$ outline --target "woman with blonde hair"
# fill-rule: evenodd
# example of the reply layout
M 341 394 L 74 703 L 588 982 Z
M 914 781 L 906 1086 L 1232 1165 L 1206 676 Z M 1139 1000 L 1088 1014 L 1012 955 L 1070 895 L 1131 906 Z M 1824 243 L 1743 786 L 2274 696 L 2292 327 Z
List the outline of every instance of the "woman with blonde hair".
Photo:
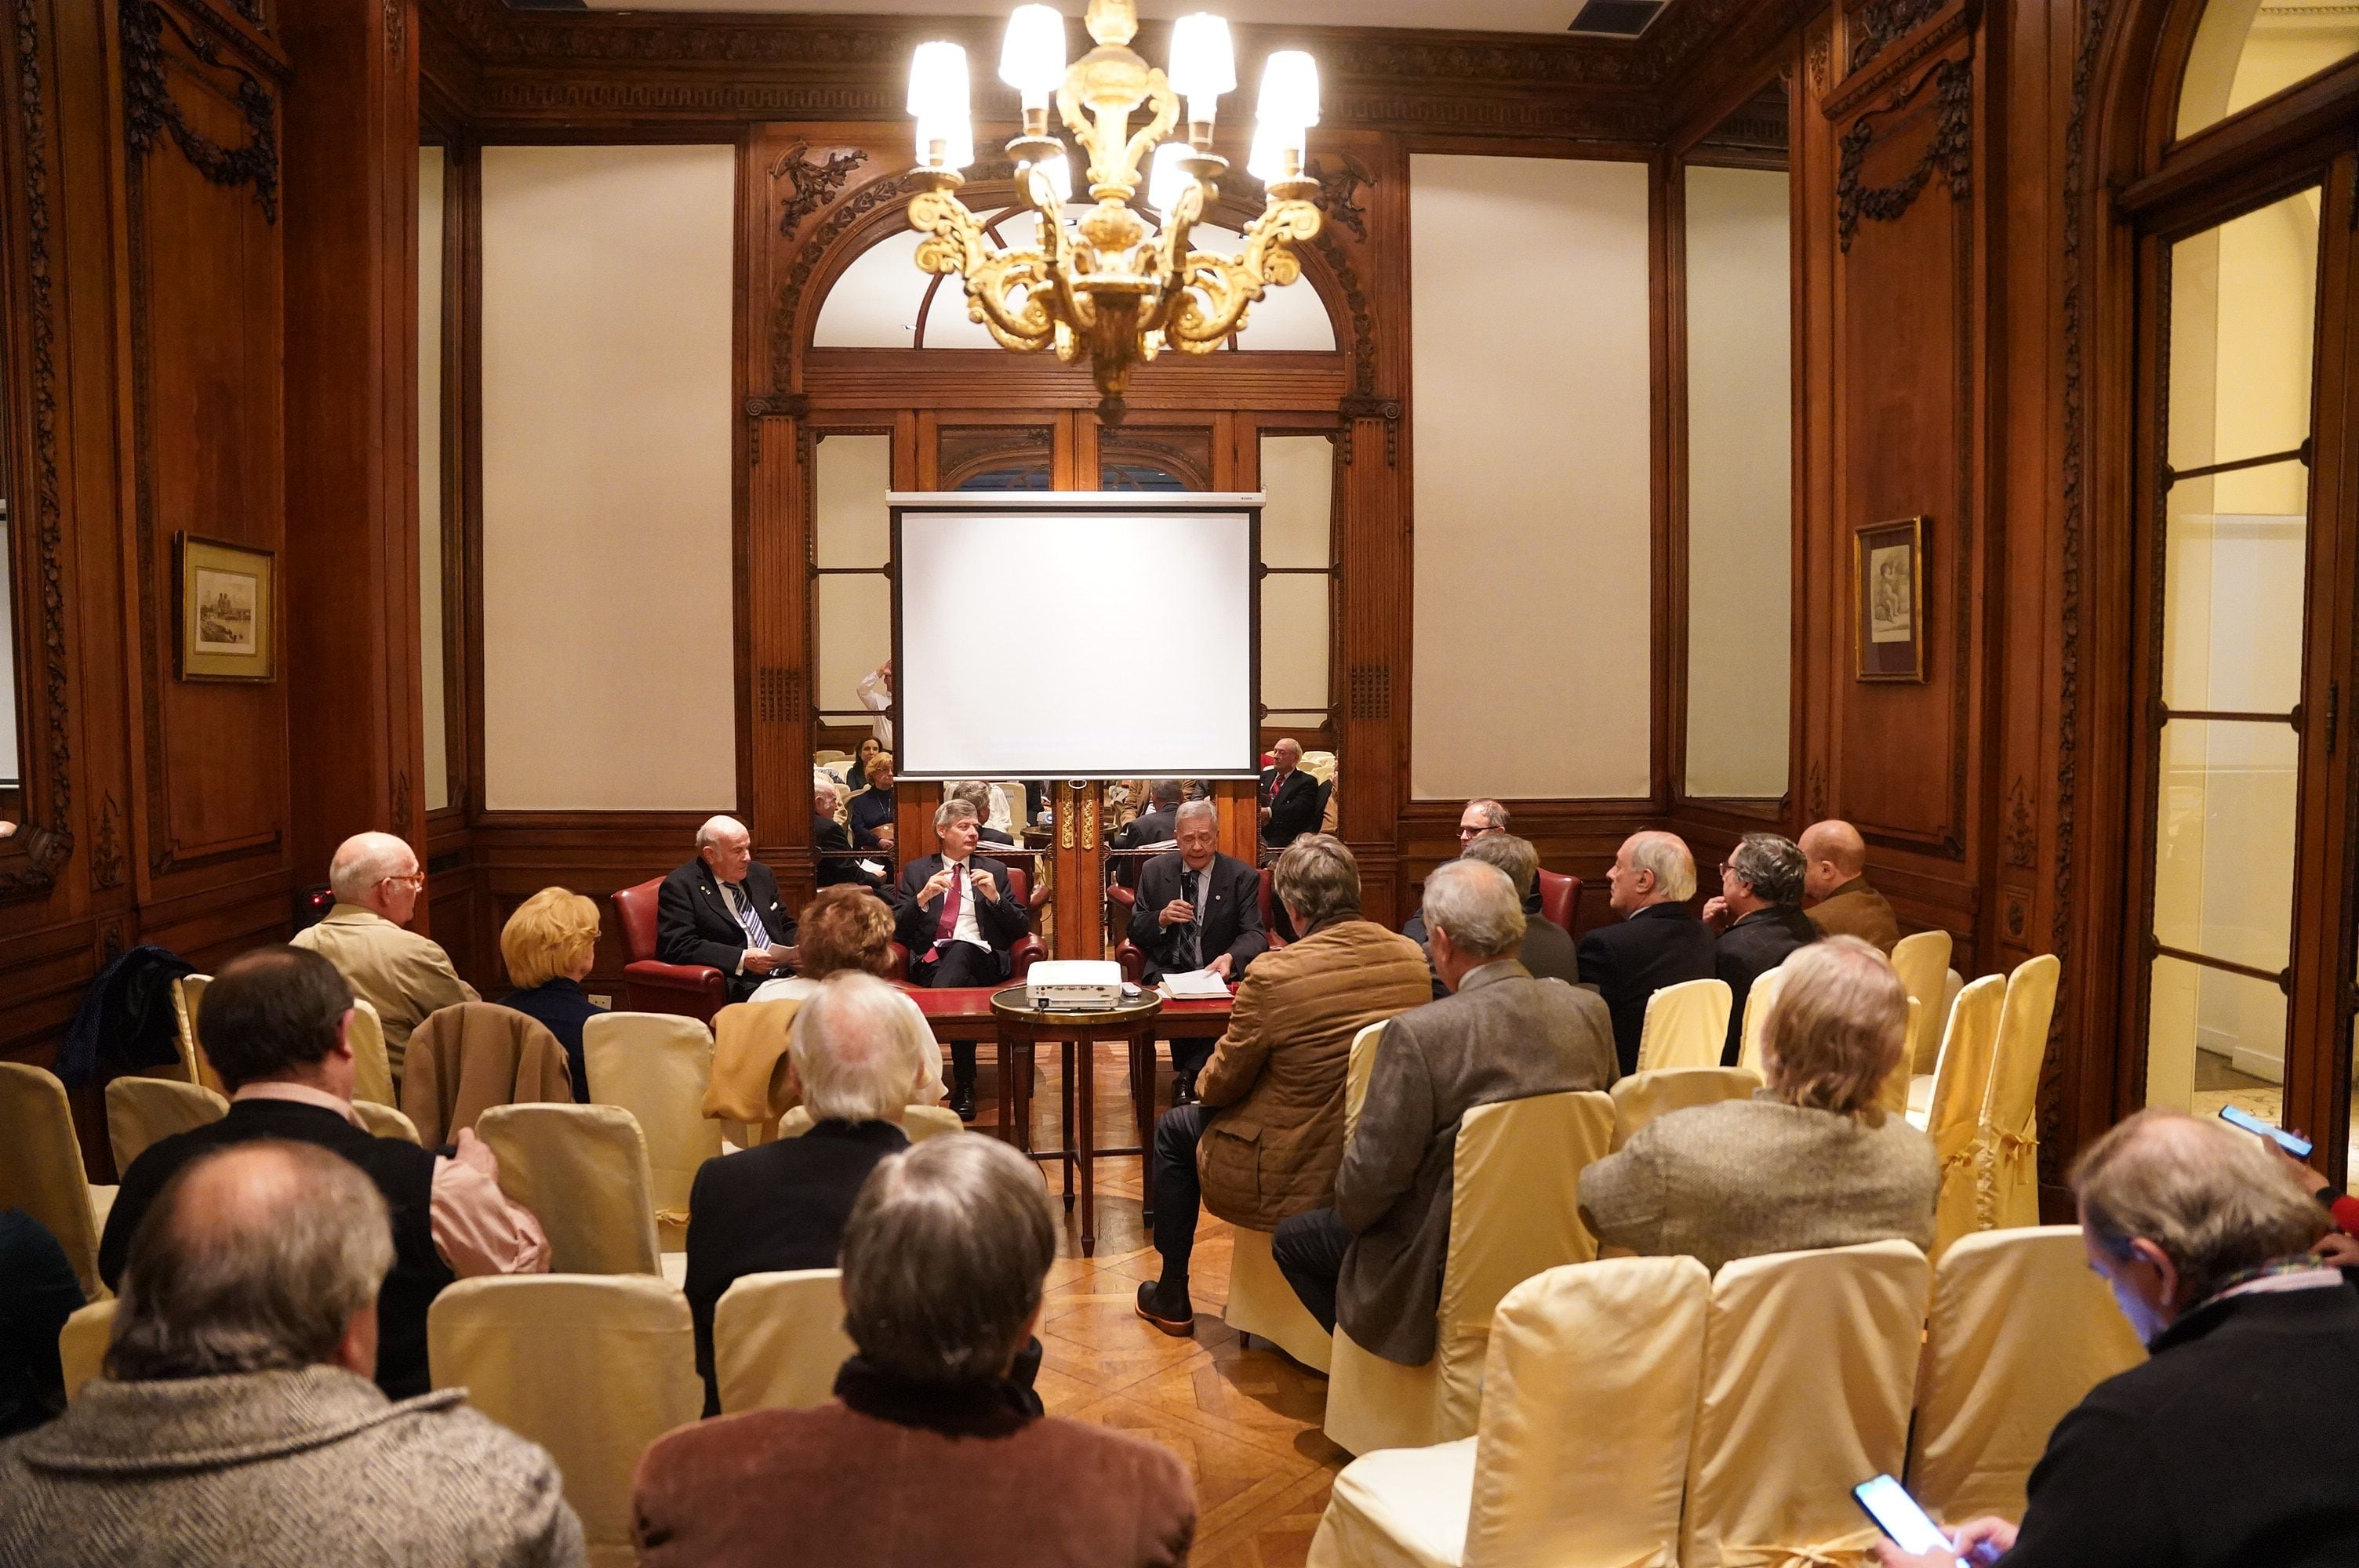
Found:
M 503 928 L 500 942 L 503 961 L 514 989 L 500 1003 L 532 1017 L 548 1027 L 567 1051 L 574 1100 L 589 1104 L 582 1037 L 583 1022 L 605 1010 L 591 1000 L 580 984 L 592 971 L 601 925 L 597 906 L 591 899 L 557 886 L 536 892 L 518 905 Z
M 893 849 L 896 808 L 894 760 L 890 752 L 879 752 L 864 763 L 865 787 L 850 796 L 846 804 L 847 822 L 857 848 Z
M 1642 1127 L 1622 1150 L 1585 1168 L 1580 1182 L 1580 1210 L 1593 1235 L 1643 1255 L 1690 1255 L 1712 1269 L 1744 1257 L 1898 1238 L 1930 1249 L 1940 1165 L 1930 1137 L 1876 1106 L 1879 1087 L 1898 1063 L 1908 1016 L 1907 992 L 1887 960 L 1864 941 L 1840 935 L 1797 950 L 1782 966 L 1785 980 L 1764 1025 L 1764 1087 L 1752 1098 L 1675 1111 Z

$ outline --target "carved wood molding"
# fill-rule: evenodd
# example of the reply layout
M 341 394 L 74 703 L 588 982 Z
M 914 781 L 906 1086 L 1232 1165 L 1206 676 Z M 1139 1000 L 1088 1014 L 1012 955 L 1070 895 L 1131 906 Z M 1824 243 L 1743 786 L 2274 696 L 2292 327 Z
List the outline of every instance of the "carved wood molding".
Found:
M 277 215 L 278 166 L 275 98 L 258 77 L 223 58 L 219 45 L 201 28 L 190 26 L 153 0 L 124 0 L 120 12 L 126 144 L 135 163 L 145 157 L 167 133 L 193 167 L 210 181 L 227 187 L 253 186 L 266 220 L 275 224 Z M 225 148 L 190 125 L 171 94 L 165 70 L 164 34 L 168 27 L 198 61 L 234 75 L 234 95 L 247 124 L 249 138 L 244 147 Z
M 1846 16 L 1846 38 L 1850 46 L 1847 70 L 1857 71 L 1867 66 L 1879 54 L 1935 15 L 1949 0 L 1870 0 Z
M 1854 112 L 1869 97 L 1901 80 L 1935 53 L 1971 31 L 1980 16 L 1980 0 L 1943 0 L 1943 4 L 1932 7 L 1911 28 L 1895 37 L 1897 46 L 1881 49 L 1863 61 L 1855 58 L 1844 71 L 1823 109 L 1830 120 L 1840 120 Z
M 870 156 L 861 148 L 842 148 L 829 152 L 823 160 L 811 158 L 809 144 L 800 142 L 775 161 L 767 171 L 773 186 L 782 178 L 788 181 L 789 196 L 781 205 L 777 230 L 781 236 L 791 237 L 805 221 L 837 197 L 847 179 Z
M 1905 214 L 1937 171 L 1955 200 L 1963 200 L 1971 193 L 1973 62 L 1970 57 L 1942 61 L 1897 92 L 1880 108 L 1864 114 L 1843 135 L 1836 189 L 1839 249 L 1849 252 L 1861 218 L 1891 222 Z M 1877 187 L 1864 186 L 1862 171 L 1867 153 L 1875 145 L 1874 120 L 1903 109 L 1930 81 L 1935 88 L 1937 102 L 1934 132 L 1908 173 L 1898 181 Z

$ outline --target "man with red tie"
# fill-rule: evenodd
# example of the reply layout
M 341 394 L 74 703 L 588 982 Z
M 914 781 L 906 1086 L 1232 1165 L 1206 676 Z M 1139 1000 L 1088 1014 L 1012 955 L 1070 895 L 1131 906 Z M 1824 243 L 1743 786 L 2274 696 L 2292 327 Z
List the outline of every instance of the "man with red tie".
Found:
M 954 798 L 938 807 L 933 827 L 940 852 L 907 862 L 891 897 L 897 908 L 897 938 L 909 951 L 911 983 L 932 989 L 1002 984 L 1013 975 L 1012 947 L 1028 933 L 1028 914 L 1012 891 L 1006 864 L 974 853 L 982 825 L 973 804 Z M 959 1041 L 952 1045 L 953 1078 L 951 1106 L 965 1120 L 974 1117 L 975 1044 Z

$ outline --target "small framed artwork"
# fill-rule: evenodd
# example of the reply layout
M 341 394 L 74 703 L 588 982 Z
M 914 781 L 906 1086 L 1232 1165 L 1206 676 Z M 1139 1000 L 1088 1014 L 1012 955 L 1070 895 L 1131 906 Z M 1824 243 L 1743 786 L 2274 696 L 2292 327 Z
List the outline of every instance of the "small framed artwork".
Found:
M 1856 678 L 1862 681 L 1922 682 L 1926 678 L 1923 576 L 1923 537 L 1926 520 L 1922 516 L 1857 526 L 1854 533 L 1853 575 Z
M 275 677 L 275 553 L 181 533 L 175 539 L 179 613 L 177 627 L 178 675 L 188 681 L 268 681 Z

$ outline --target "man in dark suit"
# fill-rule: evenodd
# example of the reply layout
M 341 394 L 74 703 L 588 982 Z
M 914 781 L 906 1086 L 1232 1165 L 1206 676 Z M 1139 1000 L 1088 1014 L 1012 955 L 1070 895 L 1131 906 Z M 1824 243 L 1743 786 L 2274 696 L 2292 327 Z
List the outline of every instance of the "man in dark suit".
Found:
M 1013 977 L 1012 947 L 1028 934 L 1028 914 L 1013 891 L 1006 863 L 975 854 L 981 823 L 971 802 L 951 798 L 937 809 L 933 822 L 940 852 L 909 860 L 890 897 L 897 911 L 896 935 L 910 954 L 910 983 L 926 988 L 956 988 L 1000 984 Z M 951 1106 L 965 1120 L 974 1115 L 975 1042 L 957 1042 L 952 1044 L 953 1081 Z
M 1526 916 L 1524 934 L 1516 957 L 1535 978 L 1561 979 L 1571 985 L 1581 983 L 1575 944 L 1570 933 L 1537 912 L 1537 892 L 1526 892 L 1520 901 Z M 1481 837 L 1467 847 L 1461 858 L 1488 863 L 1501 870 L 1519 890 L 1537 887 L 1538 852 L 1527 839 L 1499 830 Z
M 782 905 L 776 879 L 768 868 L 752 860 L 748 829 L 729 816 L 709 818 L 697 831 L 698 858 L 669 873 L 659 891 L 658 911 L 658 956 L 665 963 L 710 966 L 726 976 L 731 1000 L 744 1000 L 771 975 L 791 973 L 795 921 Z
M 853 852 L 854 848 L 848 829 L 835 818 L 842 799 L 841 788 L 832 783 L 815 782 L 813 795 L 812 841 L 817 857 L 816 886 L 857 885 L 881 892 L 886 883 L 883 875 L 864 871 Z
M 1107 847 L 1119 850 L 1138 850 L 1168 845 L 1177 838 L 1177 812 L 1183 800 L 1184 785 L 1178 780 L 1156 780 L 1149 785 L 1149 809 L 1112 836 Z M 1136 887 L 1142 860 L 1125 857 L 1108 857 L 1109 882 L 1126 888 Z
M 1016 847 L 1017 840 L 1007 833 L 990 825 L 994 785 L 980 780 L 966 780 L 951 784 L 946 797 L 966 800 L 977 813 L 979 843 L 1005 847 Z
M 1273 749 L 1274 766 L 1262 773 L 1260 787 L 1261 841 L 1269 848 L 1283 849 L 1302 834 L 1320 831 L 1321 804 L 1318 782 L 1299 767 L 1303 750 L 1296 740 L 1281 739 Z
M 1127 936 L 1147 957 L 1146 977 L 1151 983 L 1165 973 L 1209 969 L 1234 984 L 1267 945 L 1259 915 L 1259 872 L 1255 867 L 1216 851 L 1217 810 L 1211 801 L 1192 801 L 1177 807 L 1177 850 L 1148 860 L 1142 869 Z M 1173 1042 L 1175 1106 L 1194 1103 L 1194 1077 L 1212 1054 L 1212 1041 Z
M 1773 833 L 1746 834 L 1721 870 L 1721 894 L 1706 902 L 1701 917 L 1704 925 L 1718 933 L 1715 973 L 1731 986 L 1733 999 L 1723 1065 L 1735 1065 L 1740 1053 L 1747 998 L 1756 979 L 1782 964 L 1796 948 L 1820 939 L 1817 928 L 1800 908 L 1805 861 L 1796 843 Z
M 1624 840 L 1609 874 L 1609 904 L 1620 921 L 1588 932 L 1577 944 L 1580 979 L 1600 992 L 1612 1013 L 1621 1072 L 1635 1072 L 1647 1001 L 1658 989 L 1715 975 L 1716 946 L 1712 933 L 1685 905 L 1695 891 L 1694 863 L 1687 845 L 1673 833 L 1645 830 Z

